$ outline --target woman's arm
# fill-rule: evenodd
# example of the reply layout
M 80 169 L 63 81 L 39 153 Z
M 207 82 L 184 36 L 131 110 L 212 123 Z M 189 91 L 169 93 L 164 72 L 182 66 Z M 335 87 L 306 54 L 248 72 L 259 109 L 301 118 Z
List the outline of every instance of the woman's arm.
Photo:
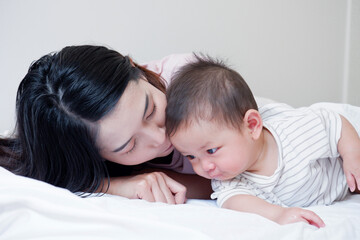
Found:
M 321 218 L 318 215 L 311 211 L 299 208 L 292 207 L 288 208 L 282 207 L 278 205 L 271 204 L 257 197 L 249 195 L 235 195 L 224 202 L 222 207 L 225 208 L 244 212 L 253 213 L 257 214 L 269 219 L 282 225 L 285 224 L 293 223 L 302 221 L 308 223 L 317 227 L 324 227 L 325 225 Z
M 135 172 L 136 175 L 121 177 L 114 177 L 110 179 L 110 186 L 106 193 L 117 195 L 133 199 L 143 199 L 152 202 L 163 202 L 173 204 L 181 204 L 185 202 L 187 198 L 206 199 L 210 199 L 210 195 L 212 191 L 211 188 L 210 180 L 191 174 L 184 174 L 173 172 L 175 171 L 160 169 L 146 169 L 139 172 Z M 100 192 L 106 191 L 104 190 Z

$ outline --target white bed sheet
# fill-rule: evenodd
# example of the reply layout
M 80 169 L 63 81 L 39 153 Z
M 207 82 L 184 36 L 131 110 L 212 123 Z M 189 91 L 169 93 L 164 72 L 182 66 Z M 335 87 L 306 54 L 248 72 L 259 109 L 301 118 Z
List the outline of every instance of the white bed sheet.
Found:
M 64 189 L 58 188 L 42 182 L 12 174 L 0 167 L 0 239 L 42 239 L 46 240 L 61 239 L 72 239 L 83 240 L 99 239 L 103 240 L 112 239 L 227 239 L 345 239 L 360 239 L 360 195 L 352 195 L 344 201 L 336 203 L 330 206 L 317 206 L 309 208 L 321 216 L 327 225 L 325 228 L 319 229 L 303 223 L 299 223 L 282 226 L 256 215 L 217 208 L 213 200 L 189 200 L 187 204 L 177 205 L 170 205 L 162 203 L 151 203 L 141 200 L 131 200 L 116 196 L 107 195 L 100 197 L 81 198 Z

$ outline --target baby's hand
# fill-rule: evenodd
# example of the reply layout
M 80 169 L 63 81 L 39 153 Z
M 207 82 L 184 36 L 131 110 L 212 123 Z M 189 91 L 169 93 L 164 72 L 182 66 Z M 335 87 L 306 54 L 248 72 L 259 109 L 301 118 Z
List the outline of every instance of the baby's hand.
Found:
M 343 167 L 347 182 L 349 188 L 352 192 L 356 190 L 356 185 L 360 191 L 360 139 L 358 134 L 355 129 L 348 120 L 341 116 L 342 124 L 341 137 L 338 143 L 338 150 L 343 160 Z
M 358 149 L 352 149 L 354 150 L 350 152 L 352 153 L 348 153 L 344 156 L 342 156 L 343 158 L 343 167 L 347 182 L 348 185 L 351 192 L 355 192 L 356 186 L 360 191 L 360 145 Z
M 305 222 L 315 226 L 319 228 L 321 227 L 325 227 L 325 225 L 323 221 L 318 215 L 311 211 L 299 208 L 293 207 L 289 208 L 283 208 L 279 216 L 276 220 L 276 222 L 282 225 L 285 224 L 293 223 L 298 222 Z

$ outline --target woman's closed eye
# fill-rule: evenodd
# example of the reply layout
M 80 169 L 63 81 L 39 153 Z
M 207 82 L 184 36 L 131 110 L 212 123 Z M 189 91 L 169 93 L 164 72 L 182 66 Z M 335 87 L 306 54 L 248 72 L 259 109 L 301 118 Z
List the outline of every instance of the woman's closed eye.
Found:
M 157 108 L 155 104 L 154 103 L 151 111 L 151 113 L 145 118 L 148 120 L 150 119 L 155 115 L 156 111 Z M 126 154 L 130 154 L 130 153 L 134 152 L 135 149 L 137 145 L 137 141 L 135 138 L 133 145 L 131 149 L 126 152 Z
M 151 113 L 147 116 L 146 120 L 147 118 L 147 120 L 150 119 L 155 115 L 156 111 L 157 108 L 155 104 L 153 104 L 153 107 Z
M 126 152 L 126 154 L 130 154 L 131 153 L 135 150 L 137 143 L 136 139 L 135 138 L 133 145 L 131 149 Z
M 205 151 L 209 154 L 213 154 L 220 148 L 210 148 L 212 149 L 208 149 Z

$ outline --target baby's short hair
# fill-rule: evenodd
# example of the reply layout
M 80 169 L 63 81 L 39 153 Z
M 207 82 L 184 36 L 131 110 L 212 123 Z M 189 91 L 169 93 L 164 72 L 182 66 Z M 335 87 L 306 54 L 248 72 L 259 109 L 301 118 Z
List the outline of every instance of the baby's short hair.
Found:
M 212 121 L 232 127 L 239 130 L 246 112 L 250 109 L 258 109 L 255 99 L 249 87 L 240 74 L 230 68 L 221 60 L 202 55 L 195 55 L 196 60 L 182 67 L 174 76 L 166 94 L 167 98 L 166 119 L 166 130 L 168 135 L 173 135 L 179 127 L 185 127 L 193 121 L 203 120 Z

